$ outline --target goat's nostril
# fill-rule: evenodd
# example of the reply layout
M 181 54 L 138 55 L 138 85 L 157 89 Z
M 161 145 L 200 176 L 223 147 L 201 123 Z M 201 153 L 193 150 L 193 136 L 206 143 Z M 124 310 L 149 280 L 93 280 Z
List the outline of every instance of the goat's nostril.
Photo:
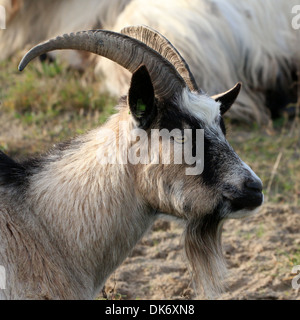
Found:
M 247 181 L 245 184 L 245 185 L 247 188 L 252 190 L 256 192 L 262 192 L 263 186 L 261 181 L 259 180 L 255 181 Z

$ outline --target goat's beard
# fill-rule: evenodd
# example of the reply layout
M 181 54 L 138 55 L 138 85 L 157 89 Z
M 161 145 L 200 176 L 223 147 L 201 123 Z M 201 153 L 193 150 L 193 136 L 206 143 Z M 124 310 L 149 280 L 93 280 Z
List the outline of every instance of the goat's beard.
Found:
M 224 218 L 223 210 L 217 209 L 215 211 L 202 217 L 193 218 L 187 221 L 184 237 L 184 245 L 185 253 L 190 265 L 196 293 L 199 294 L 203 293 L 207 298 L 212 299 L 218 296 L 224 290 L 224 281 L 227 271 L 225 260 L 222 251 L 221 237 Z

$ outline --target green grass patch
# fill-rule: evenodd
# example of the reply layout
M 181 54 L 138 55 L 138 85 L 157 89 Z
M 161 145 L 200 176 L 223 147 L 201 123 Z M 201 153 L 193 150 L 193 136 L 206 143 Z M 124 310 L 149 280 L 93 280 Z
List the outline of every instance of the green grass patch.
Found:
M 10 154 L 19 154 L 23 155 L 42 152 L 53 144 L 85 132 L 102 124 L 109 116 L 115 112 L 116 98 L 111 96 L 107 93 L 100 93 L 101 81 L 95 77 L 93 68 L 88 68 L 84 73 L 68 68 L 64 63 L 42 63 L 37 59 L 30 64 L 23 72 L 19 72 L 17 68 L 19 61 L 17 57 L 0 63 L 0 117 L 2 114 L 2 121 L 12 121 L 12 128 L 21 127 L 23 131 L 23 141 L 0 141 L 1 150 L 9 150 Z M 26 143 L 30 144 L 30 149 Z
M 34 118 L 37 114 L 40 119 L 40 114 L 44 114 L 48 118 L 57 115 L 62 112 L 73 112 L 78 114 L 84 112 L 97 111 L 101 112 L 105 109 L 110 108 L 115 104 L 115 99 L 104 93 L 99 94 L 99 85 L 94 76 L 92 70 L 89 70 L 85 73 L 81 73 L 75 70 L 69 70 L 66 65 L 60 65 L 55 62 L 50 64 L 35 62 L 28 66 L 22 73 L 14 70 L 12 62 L 10 66 L 4 65 L 5 72 L 1 74 L 0 83 L 5 83 L 1 91 L 2 109 L 5 111 L 11 111 L 23 115 L 28 118 L 30 112 Z

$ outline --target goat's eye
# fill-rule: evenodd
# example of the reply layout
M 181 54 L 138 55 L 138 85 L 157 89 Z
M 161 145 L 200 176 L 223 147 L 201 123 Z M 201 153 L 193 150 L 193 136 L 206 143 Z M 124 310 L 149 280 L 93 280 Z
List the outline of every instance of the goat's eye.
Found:
M 174 138 L 175 142 L 180 143 L 178 144 L 182 144 L 186 142 L 187 142 L 188 138 L 186 135 L 181 135 L 179 136 L 175 136 Z

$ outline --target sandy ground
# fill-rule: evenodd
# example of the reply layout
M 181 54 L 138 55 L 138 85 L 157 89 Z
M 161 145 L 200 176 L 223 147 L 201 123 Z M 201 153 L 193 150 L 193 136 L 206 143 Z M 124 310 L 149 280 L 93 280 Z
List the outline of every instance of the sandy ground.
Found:
M 265 205 L 258 214 L 253 217 L 242 220 L 233 220 L 226 222 L 224 226 L 223 239 L 224 254 L 228 265 L 229 273 L 227 280 L 227 289 L 218 299 L 250 300 L 259 299 L 300 300 L 300 291 L 292 288 L 292 279 L 297 276 L 291 272 L 294 265 L 300 265 L 300 207 L 286 206 Z M 136 300 L 134 299 L 148 300 L 203 299 L 203 297 L 195 297 L 191 282 L 191 278 L 183 258 L 181 242 L 182 227 L 174 222 L 159 220 L 152 229 L 139 243 L 131 254 L 106 283 L 105 291 L 109 299 Z
M 233 220 L 226 222 L 224 226 L 223 239 L 224 254 L 228 265 L 229 273 L 227 281 L 227 290 L 217 299 L 277 299 L 300 300 L 300 292 L 292 288 L 291 282 L 296 275 L 291 273 L 293 266 L 300 265 L 300 207 L 272 205 L 266 204 L 256 216 L 241 220 Z M 118 299 L 131 300 L 140 299 L 144 300 L 177 299 L 198 299 L 204 297 L 196 297 L 192 288 L 191 277 L 184 260 L 181 242 L 183 227 L 174 222 L 159 220 L 149 233 L 140 241 L 131 254 L 110 278 L 106 284 L 105 291 L 108 299 Z M 37 149 L 45 150 L 44 144 L 50 145 L 52 139 L 47 136 L 48 129 L 38 129 L 46 132 L 42 134 L 35 126 L 23 126 L 16 120 L 1 114 L 1 123 L 0 142 L 6 142 L 11 155 L 17 155 L 25 150 L 27 154 L 34 153 Z M 52 132 L 57 133 L 62 129 L 53 127 Z M 104 298 L 101 293 L 99 299 Z M 35 130 L 37 136 L 35 140 Z

